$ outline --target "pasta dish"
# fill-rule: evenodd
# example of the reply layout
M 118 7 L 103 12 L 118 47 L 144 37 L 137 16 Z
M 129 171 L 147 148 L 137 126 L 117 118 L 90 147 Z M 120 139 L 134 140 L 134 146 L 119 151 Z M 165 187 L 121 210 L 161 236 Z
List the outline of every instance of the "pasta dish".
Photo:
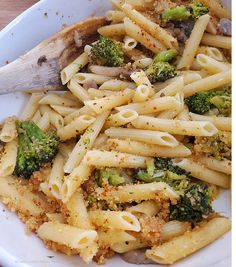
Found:
M 157 0 L 111 0 L 113 8 L 107 12 L 105 18 L 91 18 L 91 23 L 95 20 L 102 20 L 104 26 L 99 27 L 96 41 L 85 45 L 81 54 L 60 72 L 61 82 L 68 90 L 61 92 L 32 92 L 28 102 L 18 117 L 7 117 L 0 127 L 0 200 L 26 224 L 28 232 L 37 234 L 47 248 L 69 255 L 79 255 L 86 264 L 92 261 L 101 264 L 118 253 L 125 262 L 140 264 L 156 263 L 161 264 L 173 264 L 213 242 L 230 230 L 232 222 L 211 206 L 221 193 L 222 189 L 229 189 L 231 184 L 231 14 L 216 0 L 183 1 Z

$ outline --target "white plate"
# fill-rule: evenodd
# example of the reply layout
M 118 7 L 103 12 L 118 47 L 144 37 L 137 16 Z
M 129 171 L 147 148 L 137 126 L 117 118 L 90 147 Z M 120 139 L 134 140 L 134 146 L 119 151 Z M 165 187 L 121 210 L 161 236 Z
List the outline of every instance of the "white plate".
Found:
M 11 61 L 15 59 L 44 39 L 59 30 L 63 24 L 70 24 L 93 15 L 102 15 L 110 7 L 106 0 L 41 0 L 40 2 L 22 14 L 0 32 L 0 66 L 5 64 L 6 61 Z M 7 211 L 4 205 L 0 204 L 0 264 L 4 267 L 73 267 L 77 266 L 84 267 L 88 265 L 82 263 L 78 256 L 70 257 L 47 250 L 36 236 L 32 235 L 29 236 L 25 234 L 25 225 L 21 223 L 15 214 Z M 172 266 L 175 267 L 226 267 L 230 266 L 231 253 L 231 234 L 227 233 L 226 235 L 207 247 L 184 260 Z M 0 122 L 7 116 L 19 113 L 25 102 L 25 97 L 20 93 L 0 96 Z M 230 217 L 230 196 L 229 192 L 223 192 L 215 204 L 215 209 L 225 215 Z M 135 266 L 125 263 L 117 257 L 108 261 L 106 267 L 122 267 Z M 98 265 L 93 263 L 88 266 L 94 267 Z M 229 3 L 229 1 L 225 0 L 224 2 Z

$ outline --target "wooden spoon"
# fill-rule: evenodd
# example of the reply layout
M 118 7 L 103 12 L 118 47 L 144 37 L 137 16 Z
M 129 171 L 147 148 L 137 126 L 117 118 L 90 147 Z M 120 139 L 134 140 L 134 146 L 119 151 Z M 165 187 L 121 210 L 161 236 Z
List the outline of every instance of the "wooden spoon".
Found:
M 65 28 L 48 39 L 42 42 L 27 53 L 11 63 L 1 68 L 0 69 L 0 95 L 2 94 L 19 91 L 55 90 L 63 88 L 60 79 L 60 71 L 77 57 L 83 50 L 83 46 L 96 40 L 97 36 L 97 29 L 107 23 L 104 17 L 93 17 Z

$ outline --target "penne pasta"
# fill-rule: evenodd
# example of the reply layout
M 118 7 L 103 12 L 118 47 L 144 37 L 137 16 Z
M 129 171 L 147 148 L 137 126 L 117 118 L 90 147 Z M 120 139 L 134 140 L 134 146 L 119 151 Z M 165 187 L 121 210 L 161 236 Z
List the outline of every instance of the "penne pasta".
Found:
M 174 239 L 159 246 L 154 246 L 153 248 L 146 251 L 146 256 L 156 262 L 160 264 L 172 264 L 178 260 L 183 258 L 195 252 L 205 246 L 211 243 L 217 239 L 230 230 L 231 226 L 229 220 L 225 218 L 213 218 L 208 222 L 204 225 L 197 227 L 192 231 L 188 231 L 182 235 Z
M 95 211 L 90 211 L 89 213 L 89 217 L 92 223 L 97 226 L 107 228 L 114 229 L 127 230 L 131 231 L 138 232 L 141 230 L 140 224 L 138 220 L 132 213 L 124 211 L 107 211 L 97 210 Z
M 231 37 L 224 36 L 218 35 L 214 35 L 207 33 L 205 33 L 202 38 L 201 40 L 201 44 L 205 45 L 219 47 L 217 48 L 231 49 L 232 44 L 231 43 Z
M 174 158 L 183 157 L 187 157 L 191 155 L 191 151 L 188 148 L 181 144 L 175 147 L 167 147 L 155 145 L 153 145 L 141 142 L 116 139 L 108 139 L 107 141 L 107 145 L 108 145 L 110 149 L 125 153 L 132 153 L 136 155 L 151 157 L 165 157 Z
M 105 26 L 99 28 L 98 31 L 100 35 L 108 37 L 111 36 L 118 36 L 122 35 L 121 36 L 126 34 L 124 23 L 119 23 L 117 24 L 113 24 Z
M 61 72 L 61 80 L 63 85 L 64 85 L 71 80 L 72 77 L 81 69 L 87 64 L 88 64 L 88 57 L 87 53 L 83 53 L 78 57 L 74 60 L 74 61 L 64 68 Z
M 101 114 L 102 112 L 110 110 L 117 106 L 123 105 L 124 104 L 130 101 L 134 94 L 134 91 L 130 89 L 126 89 L 123 91 L 119 93 L 121 94 L 112 95 L 102 98 L 94 100 L 85 101 L 85 106 L 86 106 L 91 109 L 98 114 Z
M 15 139 L 10 142 L 6 143 L 2 156 L 0 160 L 0 180 L 2 177 L 6 177 L 13 174 L 16 164 L 17 153 L 18 145 L 18 140 Z
M 87 151 L 92 148 L 93 145 L 105 122 L 105 121 L 109 115 L 109 112 L 105 112 L 101 114 L 100 114 L 94 122 L 86 131 L 73 149 L 64 167 L 64 171 L 67 173 L 71 173 L 74 168 L 79 165 Z
M 92 169 L 91 167 L 86 164 L 83 161 L 78 165 L 79 166 L 74 168 L 70 175 L 64 177 L 64 182 L 62 186 L 61 195 L 62 193 L 62 199 L 63 203 L 65 203 L 70 200 L 70 199 L 72 196 L 76 191 L 80 185 L 84 183 L 89 177 L 91 175 Z
M 90 99 L 88 92 L 77 82 L 75 78 L 72 78 L 67 85 L 68 88 L 73 94 L 75 96 L 81 101 L 83 102 L 87 100 L 91 100 Z
M 220 87 L 229 84 L 231 81 L 231 70 L 227 70 L 204 78 L 187 85 L 185 85 L 183 90 L 185 97 L 191 96 L 192 95 L 201 91 L 205 91 Z
M 57 199 L 61 199 L 61 190 L 64 178 L 64 172 L 63 168 L 65 159 L 63 157 L 60 153 L 58 153 L 53 163 L 51 172 L 49 177 L 48 184 L 49 190 L 50 190 L 52 195 Z
M 138 117 L 138 113 L 134 110 L 130 109 L 125 109 L 117 113 L 113 114 L 108 117 L 107 121 L 104 126 L 105 128 L 116 127 L 122 126 L 129 123 L 134 120 Z
M 74 193 L 70 199 L 65 205 L 68 215 L 68 223 L 73 226 L 77 227 L 81 229 L 89 230 L 93 229 L 88 213 L 82 191 L 80 189 Z
M 21 113 L 20 118 L 22 120 L 27 120 L 33 117 L 33 116 L 39 107 L 39 102 L 42 98 L 45 95 L 42 93 L 32 93 L 28 102 Z
M 110 77 L 109 76 L 99 75 L 91 73 L 78 73 L 74 76 L 74 80 L 80 84 L 84 84 L 91 80 L 95 82 L 96 84 L 100 85 L 109 80 L 110 80 Z
M 116 128 L 110 128 L 105 131 L 105 134 L 110 137 L 114 138 L 129 139 L 143 142 L 157 145 L 171 147 L 175 147 L 179 144 L 177 140 L 171 135 L 167 133 L 156 131 L 144 130 L 136 129 Z
M 63 142 L 64 141 L 73 138 L 80 134 L 90 125 L 96 120 L 95 118 L 89 115 L 81 115 L 80 117 L 76 118 L 71 122 L 65 126 L 61 128 L 57 131 L 57 134 Z
M 181 106 L 181 102 L 175 97 L 165 96 L 167 97 L 154 98 L 156 99 L 149 100 L 145 102 L 137 103 L 132 103 L 127 105 L 121 106 L 115 108 L 116 110 L 121 111 L 125 109 L 131 109 L 135 110 L 138 114 L 147 114 L 159 112 L 165 110 L 167 110 L 171 108 L 179 108 L 177 107 Z
M 178 48 L 178 43 L 176 39 L 167 31 L 143 15 L 139 12 L 132 8 L 133 7 L 129 4 L 126 3 L 121 6 L 122 11 L 134 22 L 141 27 L 155 38 L 161 43 L 168 48 Z
M 126 34 L 134 39 L 143 45 L 148 49 L 152 51 L 153 53 L 157 53 L 161 51 L 166 49 L 166 47 L 156 39 L 150 35 L 150 34 L 145 31 L 139 26 L 131 21 L 130 19 L 126 18 L 124 18 L 124 25 Z
M 189 69 L 193 61 L 200 43 L 205 30 L 208 23 L 210 19 L 210 17 L 207 13 L 206 15 L 200 16 L 197 20 L 192 31 L 190 36 L 186 43 L 184 51 L 182 56 L 177 66 L 177 69 L 181 69 L 185 68 Z
M 117 80 L 111 80 L 104 82 L 99 88 L 100 90 L 104 90 L 119 91 L 123 90 L 127 88 L 131 88 L 132 89 L 136 88 L 136 87 L 135 83 L 125 81 Z
M 206 55 L 202 54 L 198 54 L 196 57 L 196 61 L 198 65 L 199 64 L 201 68 L 205 69 L 208 72 L 212 74 L 213 74 L 228 70 L 230 69 L 230 64 L 226 64 L 222 62 L 220 62 Z
M 201 156 L 200 158 L 197 158 L 197 161 L 201 164 L 205 165 L 208 168 L 212 170 L 213 170 L 227 174 L 232 174 L 232 163 L 231 161 L 226 159 L 220 160 L 218 160 L 212 157 Z
M 17 137 L 16 122 L 16 118 L 14 117 L 10 117 L 6 119 L 3 125 L 3 127 L 0 134 L 0 141 L 5 142 L 5 143 L 10 142 Z
M 223 131 L 232 131 L 232 119 L 229 117 L 224 117 L 210 116 L 202 115 L 191 113 L 189 113 L 190 116 L 192 120 L 199 121 L 208 121 L 214 124 L 217 129 Z
M 194 177 L 208 183 L 217 185 L 224 188 L 229 188 L 230 186 L 230 176 L 224 174 L 207 168 L 191 159 L 176 159 L 178 160 L 174 160 L 174 164 L 175 164 L 180 167 L 189 172 Z
M 132 124 L 135 128 L 151 130 L 164 131 L 173 134 L 183 135 L 198 136 L 212 136 L 218 132 L 217 128 L 210 122 L 204 121 L 188 121 L 176 120 L 162 119 L 145 116 L 139 116 L 137 119 L 131 122 Z
M 137 184 L 121 186 L 114 188 L 112 188 L 106 189 L 106 194 L 103 188 L 98 188 L 97 191 L 99 199 L 105 200 L 107 201 L 111 201 L 115 203 L 123 203 L 127 202 L 129 203 L 134 201 L 137 202 L 144 200 L 161 199 L 170 199 L 168 198 L 174 199 L 178 198 L 178 196 L 172 188 L 165 183 L 161 182 L 152 182 L 154 183 L 142 184 Z
M 92 244 L 97 236 L 97 235 L 96 231 L 92 230 L 84 230 L 68 225 L 57 222 L 46 222 L 41 225 L 37 231 L 38 236 L 42 239 L 44 240 L 48 240 L 52 241 L 68 246 L 69 248 L 76 249 L 83 249 Z
M 58 105 L 62 106 L 77 107 L 78 105 L 77 101 L 75 101 L 71 99 L 66 98 L 59 95 L 53 94 L 47 94 L 40 100 L 37 102 L 41 105 Z
M 86 164 L 98 167 L 96 168 L 108 167 L 129 168 L 145 168 L 147 164 L 148 157 L 144 157 L 131 154 L 115 152 L 116 151 L 108 151 L 90 150 L 92 151 L 88 151 L 84 159 L 85 164 Z

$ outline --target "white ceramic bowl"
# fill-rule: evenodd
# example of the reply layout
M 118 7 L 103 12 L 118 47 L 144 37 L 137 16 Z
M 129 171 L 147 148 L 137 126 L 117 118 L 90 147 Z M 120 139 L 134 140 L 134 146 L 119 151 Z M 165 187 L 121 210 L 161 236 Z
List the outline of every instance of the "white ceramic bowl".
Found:
M 11 61 L 15 59 L 44 39 L 61 29 L 64 24 L 70 24 L 86 18 L 92 15 L 102 15 L 110 6 L 107 0 L 42 0 L 22 14 L 0 32 L 0 66 L 5 64 L 6 61 Z M 39 239 L 33 235 L 29 236 L 25 234 L 25 225 L 21 223 L 15 214 L 10 212 L 0 203 L 0 264 L 4 267 L 73 267 L 77 266 L 84 267 L 88 265 L 82 263 L 78 256 L 70 257 L 47 250 Z M 226 235 L 207 247 L 184 260 L 172 266 L 175 267 L 226 267 L 230 266 L 231 238 L 230 232 Z M 18 93 L 0 96 L 0 122 L 7 116 L 19 113 L 23 106 L 26 100 L 23 94 Z M 229 192 L 223 192 L 214 205 L 216 210 L 227 216 L 230 216 L 230 196 Z M 114 259 L 107 261 L 106 267 L 122 267 L 135 266 L 123 262 L 117 255 Z M 94 267 L 98 265 L 93 263 L 88 266 Z M 229 5 L 230 1 L 225 1 Z

